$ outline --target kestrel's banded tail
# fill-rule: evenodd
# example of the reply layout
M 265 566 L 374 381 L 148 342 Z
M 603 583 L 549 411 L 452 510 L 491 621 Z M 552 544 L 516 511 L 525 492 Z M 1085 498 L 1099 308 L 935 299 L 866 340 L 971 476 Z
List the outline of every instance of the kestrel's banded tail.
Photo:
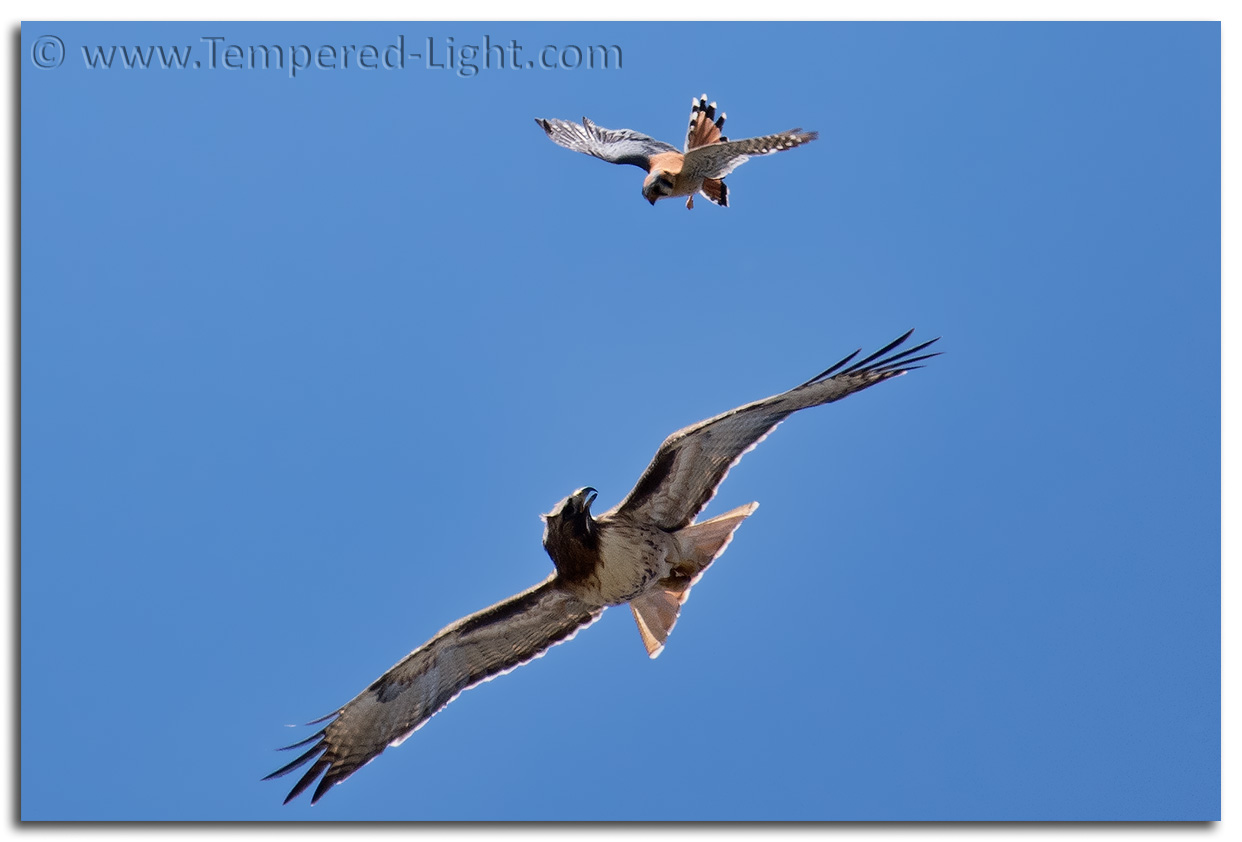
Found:
M 722 132 L 726 116 L 704 95 L 692 101 L 692 109 L 684 150 L 679 151 L 671 145 L 630 129 L 613 130 L 600 127 L 584 117 L 581 124 L 555 119 L 535 119 L 549 138 L 559 145 L 612 163 L 637 165 L 649 173 L 643 184 L 643 195 L 652 204 L 662 198 L 686 196 L 688 209 L 693 207 L 693 196 L 698 192 L 718 205 L 727 206 L 727 189 L 723 182 L 724 177 L 751 157 L 771 154 L 800 146 L 818 137 L 818 132 L 804 132 L 800 129 L 731 142 Z
M 717 106 L 715 102 L 708 103 L 705 93 L 698 98 L 692 101 L 692 110 L 685 145 L 686 152 L 696 148 L 729 140 L 721 133 L 727 115 L 722 111 L 717 118 L 716 113 Z M 727 188 L 722 179 L 704 179 L 700 194 L 719 206 L 728 207 Z M 687 199 L 687 208 L 693 208 L 693 195 Z
M 685 146 L 685 151 L 719 142 L 727 141 L 727 137 L 722 134 L 722 130 L 726 117 L 725 113 L 721 112 L 719 118 L 716 117 L 716 102 L 707 103 L 706 93 L 699 98 L 692 101 L 692 113 L 690 119 Z

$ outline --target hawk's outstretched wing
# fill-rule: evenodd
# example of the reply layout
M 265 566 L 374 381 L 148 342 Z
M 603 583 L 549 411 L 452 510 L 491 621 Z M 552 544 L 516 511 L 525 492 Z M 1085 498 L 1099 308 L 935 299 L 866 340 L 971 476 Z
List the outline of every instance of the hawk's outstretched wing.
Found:
M 581 125 L 565 120 L 536 118 L 536 122 L 555 143 L 569 149 L 587 154 L 615 164 L 632 164 L 650 172 L 650 159 L 653 155 L 670 152 L 679 153 L 677 149 L 671 145 L 629 129 L 612 130 L 600 127 L 584 117 Z
M 677 530 L 688 526 L 711 499 L 732 466 L 789 415 L 798 410 L 829 403 L 920 366 L 911 365 L 938 354 L 916 355 L 937 340 L 935 339 L 885 357 L 908 339 L 912 330 L 875 353 L 849 366 L 859 350 L 805 383 L 786 392 L 738 408 L 680 430 L 667 438 L 630 493 L 614 511 L 641 521 L 648 521 L 665 530 Z
M 804 132 L 799 128 L 776 134 L 740 140 L 719 142 L 697 147 L 686 152 L 682 172 L 694 178 L 722 178 L 751 157 L 772 154 L 799 146 L 818 138 L 818 132 Z
M 282 776 L 318 757 L 290 792 L 285 804 L 300 794 L 323 774 L 312 798 L 313 803 L 391 745 L 395 747 L 463 691 L 542 655 L 549 647 L 572 638 L 579 629 L 597 620 L 603 608 L 584 604 L 553 586 L 555 575 L 543 583 L 448 626 L 401 661 L 338 711 L 310 724 L 333 720 L 317 733 L 286 748 L 291 749 L 314 743 L 307 752 L 264 779 Z

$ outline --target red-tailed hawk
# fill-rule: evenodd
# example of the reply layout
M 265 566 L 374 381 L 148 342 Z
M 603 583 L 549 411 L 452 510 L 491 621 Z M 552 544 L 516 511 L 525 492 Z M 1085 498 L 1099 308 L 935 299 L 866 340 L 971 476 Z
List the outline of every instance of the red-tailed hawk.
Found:
M 693 208 L 693 197 L 697 192 L 716 204 L 728 207 L 728 193 L 724 177 L 751 157 L 765 155 L 794 148 L 817 138 L 818 132 L 804 132 L 799 128 L 766 136 L 730 141 L 721 133 L 726 117 L 723 112 L 716 118 L 716 102 L 708 103 L 705 94 L 692 102 L 692 111 L 684 151 L 678 151 L 674 146 L 629 129 L 605 129 L 584 117 L 581 124 L 563 120 L 536 118 L 536 123 L 559 145 L 612 163 L 637 165 L 649 173 L 643 184 L 643 196 L 653 205 L 662 198 L 687 196 L 686 208 Z
M 312 795 L 312 803 L 389 747 L 400 744 L 461 692 L 522 665 L 594 622 L 607 607 L 629 603 L 648 655 L 655 658 L 662 649 L 694 584 L 728 545 L 734 531 L 759 505 L 753 502 L 702 522 L 695 521 L 732 466 L 791 413 L 840 399 L 915 368 L 936 353 L 922 353 L 935 339 L 898 352 L 913 331 L 856 363 L 857 351 L 795 389 L 745 405 L 675 432 L 665 440 L 629 495 L 617 507 L 595 517 L 590 510 L 597 491 L 585 486 L 560 502 L 545 516 L 543 543 L 556 568 L 545 581 L 519 594 L 451 624 L 408 655 L 339 710 L 310 724 L 328 723 L 320 731 L 286 749 L 310 746 L 305 753 L 264 779 L 278 778 L 314 760 L 284 801 L 289 802 L 322 776 Z

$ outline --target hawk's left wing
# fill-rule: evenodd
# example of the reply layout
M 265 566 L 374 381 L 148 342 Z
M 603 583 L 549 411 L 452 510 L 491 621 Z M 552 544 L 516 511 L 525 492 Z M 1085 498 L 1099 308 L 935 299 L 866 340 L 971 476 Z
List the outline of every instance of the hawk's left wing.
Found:
M 799 128 L 776 134 L 734 141 L 725 141 L 695 148 L 686 152 L 682 172 L 694 178 L 722 178 L 751 157 L 772 154 L 799 146 L 818 138 L 818 132 L 804 132 Z
M 312 805 L 333 785 L 341 782 L 390 746 L 397 746 L 464 690 L 511 670 L 543 654 L 549 647 L 572 638 L 579 629 L 595 621 L 604 609 L 578 601 L 558 588 L 555 574 L 545 582 L 450 625 L 397 664 L 341 709 L 311 724 L 332 720 L 321 731 L 285 749 L 297 748 L 313 743 L 306 753 L 264 779 L 285 775 L 321 754 L 290 792 L 284 803 L 298 796 L 323 773 L 312 797 Z
M 683 429 L 669 436 L 630 493 L 614 511 L 672 531 L 688 526 L 711 499 L 732 466 L 789 415 L 798 410 L 829 403 L 920 366 L 912 365 L 937 354 L 916 355 L 938 340 L 934 339 L 886 357 L 910 337 L 912 330 L 870 356 L 849 366 L 857 351 L 805 383 L 786 392 L 738 408 Z
M 632 164 L 650 172 L 650 158 L 657 154 L 671 152 L 680 154 L 678 150 L 671 145 L 630 129 L 613 130 L 601 127 L 584 117 L 581 125 L 560 119 L 544 119 L 536 118 L 536 122 L 555 143 L 569 149 L 587 154 L 615 164 Z

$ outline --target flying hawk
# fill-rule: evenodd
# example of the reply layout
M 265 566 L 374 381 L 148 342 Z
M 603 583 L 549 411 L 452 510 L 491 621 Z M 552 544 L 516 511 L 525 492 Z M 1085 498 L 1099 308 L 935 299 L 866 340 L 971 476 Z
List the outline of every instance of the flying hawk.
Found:
M 577 490 L 544 515 L 543 544 L 556 570 L 541 584 L 449 625 L 386 672 L 346 705 L 309 725 L 329 722 L 319 732 L 285 749 L 311 746 L 304 754 L 264 779 L 282 776 L 314 760 L 286 798 L 286 804 L 322 776 L 312 796 L 312 804 L 390 746 L 399 745 L 464 690 L 523 665 L 597 620 L 606 607 L 629 603 L 648 655 L 654 659 L 661 651 L 694 584 L 728 545 L 734 531 L 759 505 L 753 502 L 702 522 L 694 522 L 732 466 L 788 416 L 797 411 L 835 401 L 913 369 L 936 353 L 919 354 L 937 339 L 898 352 L 913 330 L 857 363 L 857 351 L 796 388 L 737 408 L 669 435 L 628 496 L 619 505 L 597 517 L 590 512 L 597 492 L 588 486 Z
M 799 146 L 817 138 L 818 132 L 804 132 L 799 128 L 767 136 L 731 141 L 721 133 L 726 117 L 723 112 L 716 118 L 716 102 L 708 103 L 705 94 L 692 102 L 692 111 L 683 153 L 670 144 L 629 129 L 605 129 L 584 117 L 581 125 L 565 120 L 536 118 L 536 123 L 559 145 L 612 163 L 637 165 L 649 173 L 643 184 L 643 196 L 653 205 L 661 198 L 687 196 L 686 208 L 693 208 L 693 197 L 697 192 L 716 204 L 728 207 L 728 193 L 724 177 L 751 157 L 770 154 Z

